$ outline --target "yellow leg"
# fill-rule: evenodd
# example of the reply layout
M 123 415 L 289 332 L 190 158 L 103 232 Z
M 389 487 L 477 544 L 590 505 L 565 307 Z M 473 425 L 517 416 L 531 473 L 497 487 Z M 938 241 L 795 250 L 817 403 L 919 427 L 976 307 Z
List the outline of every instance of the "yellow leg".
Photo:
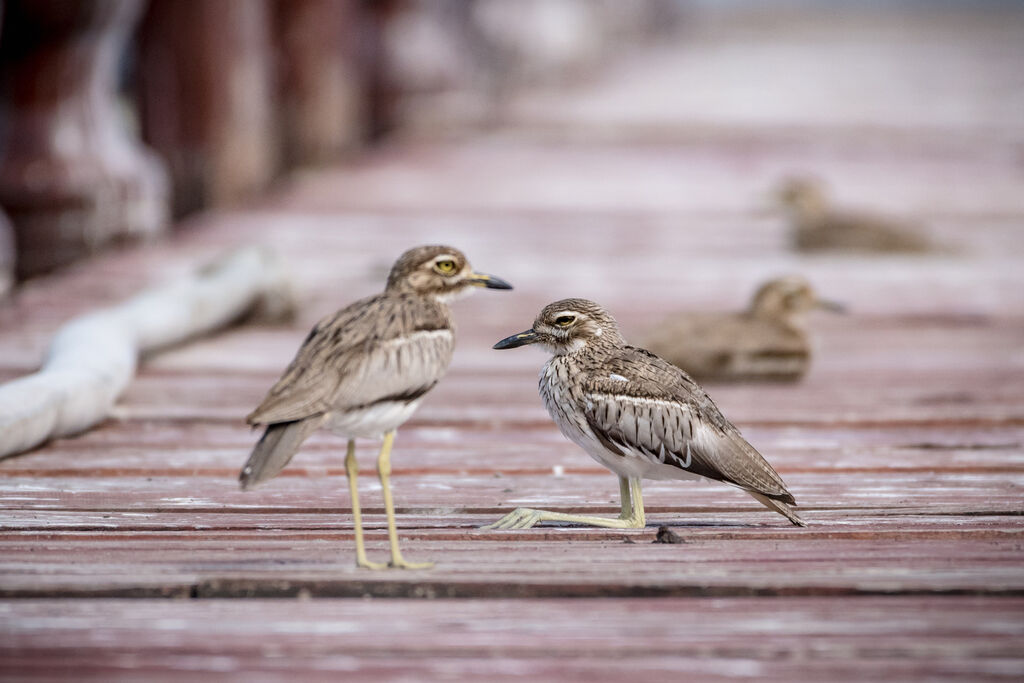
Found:
M 645 515 L 643 505 L 640 479 L 629 479 L 620 477 L 621 512 L 619 518 L 611 518 L 583 515 L 566 514 L 527 508 L 518 508 L 496 522 L 481 528 L 488 529 L 521 529 L 530 528 L 543 521 L 569 522 L 607 528 L 618 528 L 622 529 L 641 528 L 645 527 Z
M 636 528 L 643 528 L 646 522 L 642 494 L 641 480 L 637 478 L 630 478 L 620 477 L 621 510 L 619 519 L 632 521 L 636 523 Z
M 435 564 L 431 562 L 419 563 L 414 563 L 404 560 L 400 552 L 394 514 L 394 510 L 389 478 L 391 473 L 390 452 L 394 437 L 394 430 L 386 434 L 378 459 L 378 470 L 384 498 L 391 553 L 391 560 L 389 564 L 391 568 L 418 569 L 431 567 Z
M 387 565 L 382 563 L 370 562 L 366 556 L 364 544 L 361 511 L 358 496 L 357 478 L 358 474 L 358 466 L 355 455 L 355 441 L 351 438 L 348 443 L 345 463 L 350 492 L 355 534 L 357 562 L 357 566 L 377 570 L 385 569 Z

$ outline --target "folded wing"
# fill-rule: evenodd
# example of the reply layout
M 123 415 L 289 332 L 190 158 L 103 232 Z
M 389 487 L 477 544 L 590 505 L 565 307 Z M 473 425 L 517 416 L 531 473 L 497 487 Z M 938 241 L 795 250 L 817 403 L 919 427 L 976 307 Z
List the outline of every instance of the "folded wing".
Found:
M 652 462 L 677 467 L 690 473 L 736 485 L 751 492 L 788 503 L 794 502 L 783 481 L 767 461 L 746 441 L 701 388 L 684 372 L 653 354 L 634 347 L 625 347 L 611 363 L 601 368 L 610 370 L 608 375 L 589 378 L 586 388 L 587 403 L 585 413 L 591 430 L 612 451 L 646 458 Z
M 383 400 L 409 400 L 425 393 L 443 376 L 451 359 L 455 338 L 444 310 L 435 302 L 405 301 L 400 297 L 382 295 L 360 301 L 320 321 L 310 333 L 292 362 L 261 403 L 246 419 L 251 424 L 273 424 L 311 418 L 328 412 L 369 406 Z

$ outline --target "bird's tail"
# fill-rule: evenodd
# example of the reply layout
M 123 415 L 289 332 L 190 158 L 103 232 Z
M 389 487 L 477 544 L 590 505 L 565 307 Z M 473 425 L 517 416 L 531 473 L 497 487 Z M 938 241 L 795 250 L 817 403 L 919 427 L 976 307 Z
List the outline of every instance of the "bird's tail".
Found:
M 771 498 L 759 493 L 750 490 L 746 491 L 766 507 L 785 516 L 789 521 L 798 526 L 806 527 L 807 523 L 804 521 L 795 513 L 790 505 L 782 501 Z
M 288 463 L 306 438 L 319 427 L 323 419 L 322 415 L 300 420 L 269 425 L 243 467 L 239 476 L 240 485 L 243 490 L 248 490 L 278 474 Z

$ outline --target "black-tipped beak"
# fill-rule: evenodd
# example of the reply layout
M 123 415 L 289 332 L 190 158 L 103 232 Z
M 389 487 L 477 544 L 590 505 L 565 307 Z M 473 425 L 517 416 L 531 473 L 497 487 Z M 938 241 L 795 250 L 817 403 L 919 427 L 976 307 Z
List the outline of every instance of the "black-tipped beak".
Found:
M 815 303 L 816 307 L 830 312 L 844 314 L 848 312 L 847 306 L 837 301 L 818 299 Z
M 512 285 L 498 277 L 482 273 L 474 273 L 468 280 L 475 286 L 496 289 L 510 290 L 513 289 Z
M 532 329 L 506 337 L 495 344 L 492 348 L 499 350 L 515 348 L 534 343 L 538 341 L 539 335 Z

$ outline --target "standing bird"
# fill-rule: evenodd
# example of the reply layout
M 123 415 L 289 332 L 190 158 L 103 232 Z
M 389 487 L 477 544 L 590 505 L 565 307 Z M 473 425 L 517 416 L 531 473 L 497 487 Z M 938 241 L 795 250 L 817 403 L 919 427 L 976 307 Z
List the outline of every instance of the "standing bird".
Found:
M 841 304 L 818 298 L 809 283 L 803 277 L 792 275 L 769 280 L 758 289 L 747 310 L 736 312 L 683 312 L 671 316 L 652 329 L 645 341 L 645 346 L 700 381 L 797 381 L 808 371 L 811 357 L 811 346 L 804 320 L 806 313 L 816 308 L 839 312 L 845 310 Z
M 537 317 L 532 328 L 499 341 L 493 348 L 506 349 L 537 343 L 554 355 L 542 368 L 538 387 L 545 406 L 563 434 L 620 477 L 621 513 L 617 519 L 519 508 L 486 528 L 529 528 L 542 521 L 565 521 L 612 528 L 641 528 L 646 524 L 641 492 L 641 480 L 707 478 L 738 486 L 768 508 L 785 516 L 795 525 L 807 526 L 790 507 L 796 503 L 778 474 L 725 417 L 698 384 L 683 371 L 646 350 L 626 344 L 614 319 L 600 306 L 585 299 L 566 299 L 547 305 Z
M 830 207 L 825 191 L 818 182 L 804 178 L 791 178 L 784 181 L 777 192 L 777 196 L 791 223 L 794 245 L 801 251 L 820 251 L 824 250 L 905 253 L 918 253 L 939 250 L 919 232 L 920 226 L 888 217 L 862 212 L 836 210 Z
M 430 567 L 433 563 L 412 563 L 403 559 L 399 549 L 390 484 L 390 452 L 396 429 L 410 417 L 426 393 L 444 376 L 454 348 L 454 329 L 447 301 L 477 287 L 511 289 L 510 285 L 499 278 L 474 272 L 463 253 L 449 246 L 421 246 L 405 252 L 392 267 L 384 293 L 361 300 L 321 320 L 309 334 L 292 362 L 258 407 L 247 418 L 248 424 L 267 427 L 239 475 L 243 491 L 279 474 L 308 436 L 321 426 L 348 438 L 345 466 L 351 494 L 358 566 L 372 569 Z M 355 438 L 384 438 L 378 458 L 378 470 L 383 492 L 392 560 L 388 565 L 367 560 L 358 498 Z

